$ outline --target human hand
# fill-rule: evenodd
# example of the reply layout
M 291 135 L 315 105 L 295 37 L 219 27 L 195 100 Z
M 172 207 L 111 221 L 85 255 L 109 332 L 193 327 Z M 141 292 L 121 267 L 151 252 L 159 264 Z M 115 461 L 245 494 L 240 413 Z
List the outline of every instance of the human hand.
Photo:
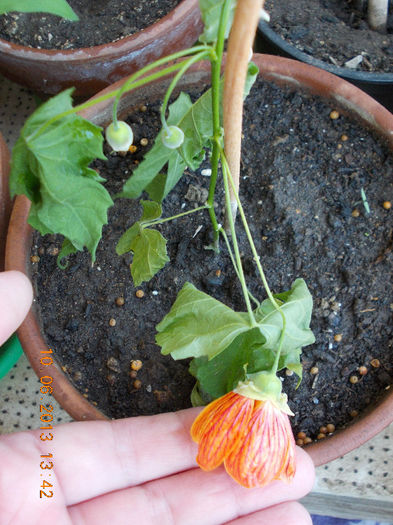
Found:
M 222 467 L 208 474 L 196 467 L 197 446 L 190 438 L 189 429 L 199 409 L 189 409 L 181 412 L 113 421 L 76 422 L 57 426 L 52 430 L 53 440 L 41 441 L 40 430 L 0 436 L 0 525 L 121 525 L 131 523 L 146 525 L 211 525 L 216 524 L 249 525 L 278 523 L 282 525 L 311 525 L 311 519 L 302 506 L 295 501 L 311 490 L 314 474 L 312 462 L 305 452 L 298 448 L 297 472 L 292 483 L 288 485 L 278 481 L 261 489 L 245 489 L 234 482 Z M 6 322 L 11 330 L 22 320 L 30 303 L 31 291 L 25 279 L 16 272 L 0 274 L 0 310 L 7 314 L 0 317 L 0 325 Z M 43 490 L 52 497 L 39 497 L 44 479 L 52 485 Z M 41 455 L 53 454 L 43 462 L 44 469 L 40 468 Z M 7 327 L 0 327 L 0 335 L 7 336 Z

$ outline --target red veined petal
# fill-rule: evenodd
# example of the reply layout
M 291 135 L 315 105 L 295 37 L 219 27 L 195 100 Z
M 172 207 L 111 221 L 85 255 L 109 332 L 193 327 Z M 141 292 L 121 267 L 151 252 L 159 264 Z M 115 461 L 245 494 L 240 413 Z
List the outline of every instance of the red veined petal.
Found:
M 294 440 L 287 415 L 282 412 L 269 402 L 260 402 L 255 408 L 254 413 L 249 423 L 243 442 L 238 444 L 226 458 L 224 463 L 227 471 L 238 483 L 248 488 L 261 487 L 276 479 L 284 478 L 289 481 L 294 473 Z
M 242 442 L 247 428 L 248 422 L 252 414 L 255 401 L 246 397 L 230 392 L 208 405 L 199 415 L 194 422 L 191 429 L 191 437 L 200 444 L 197 457 L 198 464 L 205 470 L 212 470 L 221 464 L 225 458 L 231 451 L 235 447 Z

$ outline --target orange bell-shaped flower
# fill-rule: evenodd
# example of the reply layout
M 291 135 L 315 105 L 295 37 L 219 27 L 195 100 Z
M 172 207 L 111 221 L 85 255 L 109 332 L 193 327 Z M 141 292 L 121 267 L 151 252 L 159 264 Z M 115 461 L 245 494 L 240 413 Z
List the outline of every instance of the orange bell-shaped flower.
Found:
M 272 396 L 267 395 L 264 400 L 252 398 L 232 391 L 212 402 L 201 412 L 194 422 L 191 429 L 191 436 L 199 445 L 197 461 L 202 469 L 208 471 L 215 469 L 223 462 L 229 475 L 243 486 L 248 488 L 261 487 L 275 480 L 291 481 L 295 473 L 295 444 L 288 416 L 290 412 L 286 402 L 286 396 L 281 395 L 281 403 L 276 403 Z M 244 390 L 250 392 L 249 385 Z M 242 387 L 235 389 L 242 392 Z

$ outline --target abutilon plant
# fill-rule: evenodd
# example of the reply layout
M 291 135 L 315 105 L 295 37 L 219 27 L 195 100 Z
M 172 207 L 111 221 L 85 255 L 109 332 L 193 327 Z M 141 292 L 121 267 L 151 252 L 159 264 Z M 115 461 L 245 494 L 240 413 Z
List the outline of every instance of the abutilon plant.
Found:
M 13 152 L 10 185 L 12 195 L 24 194 L 32 201 L 29 223 L 43 234 L 60 234 L 65 237 L 57 263 L 78 250 L 89 249 L 93 261 L 112 200 L 99 174 L 88 165 L 96 158 L 104 159 L 102 129 L 76 114 L 80 110 L 114 97 L 112 122 L 105 130 L 106 141 L 116 151 L 128 151 L 133 141 L 133 132 L 129 125 L 117 118 L 119 102 L 123 94 L 158 79 L 171 76 L 162 104 L 160 114 L 162 127 L 150 149 L 115 198 L 138 199 L 144 191 L 151 198 L 140 200 L 142 212 L 140 219 L 122 234 L 116 246 L 117 255 L 132 253 L 131 274 L 135 286 L 148 281 L 169 262 L 165 238 L 155 226 L 198 212 L 204 212 L 211 223 L 212 242 L 209 248 L 217 252 L 225 245 L 242 289 L 246 311 L 235 311 L 186 281 L 170 310 L 157 326 L 156 341 L 164 355 L 169 354 L 175 359 L 191 358 L 190 372 L 197 380 L 190 399 L 194 405 L 207 405 L 196 419 L 191 430 L 192 437 L 199 445 L 197 463 L 208 472 L 223 463 L 228 473 L 244 487 L 262 486 L 276 479 L 291 481 L 296 469 L 293 437 L 288 417 L 291 413 L 277 372 L 286 368 L 302 376 L 300 357 L 303 347 L 315 342 L 310 326 L 312 298 L 303 279 L 296 279 L 289 290 L 274 295 L 270 289 L 247 222 L 246 211 L 239 197 L 239 183 L 243 101 L 252 87 L 258 73 L 249 52 L 263 4 L 263 0 L 199 0 L 204 29 L 197 45 L 156 61 L 130 76 L 117 90 L 73 107 L 69 89 L 40 106 L 27 120 Z M 207 202 L 202 206 L 183 211 L 171 217 L 162 217 L 162 203 L 187 169 L 198 170 L 208 151 L 210 155 L 211 172 Z M 169 103 L 180 78 L 201 59 L 211 63 L 211 87 L 194 102 L 185 92 Z M 235 225 L 236 215 L 239 215 L 259 275 L 267 296 L 264 300 L 254 297 L 247 286 Z M 225 193 L 225 210 L 216 206 L 216 186 L 219 175 L 222 179 Z M 231 29 L 224 77 L 222 71 L 224 44 Z

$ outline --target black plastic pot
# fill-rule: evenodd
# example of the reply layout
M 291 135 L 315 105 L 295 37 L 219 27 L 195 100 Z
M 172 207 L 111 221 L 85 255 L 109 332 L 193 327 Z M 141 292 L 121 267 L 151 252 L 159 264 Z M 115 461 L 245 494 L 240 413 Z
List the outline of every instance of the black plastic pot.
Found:
M 273 54 L 295 59 L 308 64 L 321 68 L 338 76 L 350 82 L 360 88 L 386 107 L 389 111 L 393 112 L 393 73 L 377 73 L 353 70 L 342 67 L 338 67 L 313 57 L 301 51 L 286 41 L 280 36 L 264 21 L 259 21 L 258 30 L 255 45 L 257 52 Z

